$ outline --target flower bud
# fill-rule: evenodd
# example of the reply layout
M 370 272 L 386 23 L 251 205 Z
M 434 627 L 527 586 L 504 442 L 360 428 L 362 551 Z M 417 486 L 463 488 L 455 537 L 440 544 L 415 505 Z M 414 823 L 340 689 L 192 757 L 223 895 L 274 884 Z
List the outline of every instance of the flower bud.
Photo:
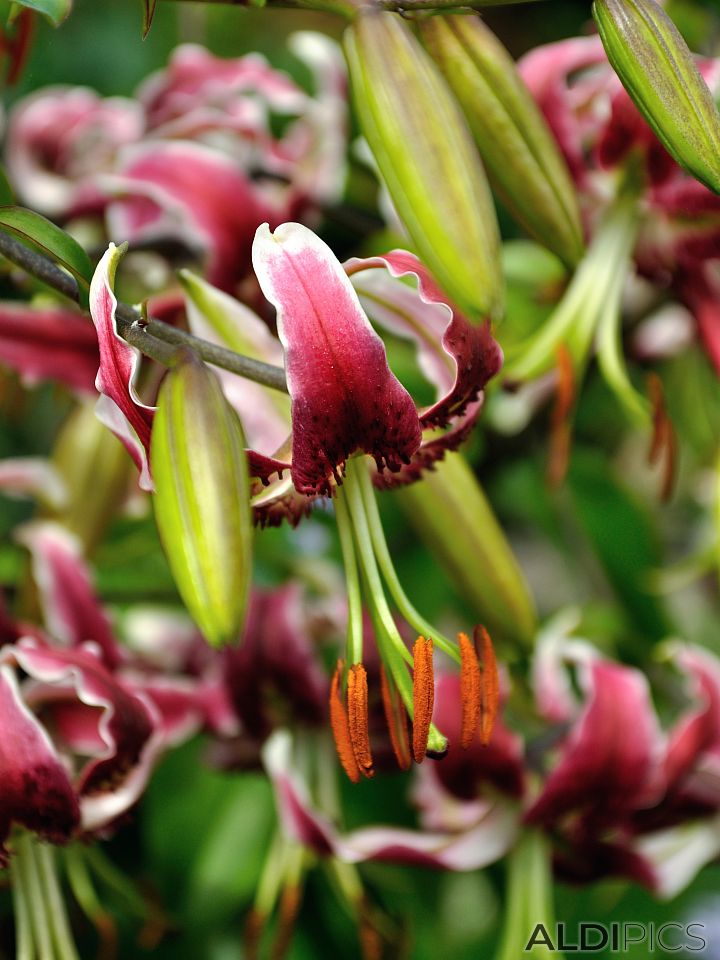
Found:
M 175 367 L 167 375 L 160 390 L 151 443 L 151 466 L 155 486 L 154 505 L 159 532 L 178 590 L 190 614 L 211 645 L 218 646 L 237 639 L 243 620 L 250 585 L 252 528 L 249 501 L 249 482 L 242 429 L 235 413 L 225 399 L 217 377 L 189 351 L 184 351 Z
M 593 12 L 607 56 L 633 101 L 662 144 L 682 167 L 716 193 L 720 193 L 720 116 L 712 96 L 683 38 L 664 10 L 653 0 L 594 0 Z
M 462 113 L 436 66 L 401 18 L 388 12 L 361 13 L 347 31 L 345 44 L 358 118 L 397 211 L 419 255 L 452 299 L 470 316 L 496 316 L 501 312 L 503 295 L 499 253 L 499 235 L 494 207 L 481 163 Z
M 450 453 L 417 483 L 403 488 L 396 495 L 409 520 L 449 574 L 459 593 L 468 601 L 479 620 L 486 624 L 498 644 L 509 641 L 528 647 L 532 645 L 537 628 L 537 616 L 524 576 L 483 492 L 471 469 L 460 454 Z
M 577 200 L 568 170 L 554 139 L 530 93 L 519 77 L 513 60 L 495 35 L 476 17 L 457 15 L 429 18 L 421 22 L 419 28 L 424 43 L 443 73 L 465 114 L 491 181 L 509 211 L 528 232 L 570 266 L 576 264 L 583 252 L 582 230 Z

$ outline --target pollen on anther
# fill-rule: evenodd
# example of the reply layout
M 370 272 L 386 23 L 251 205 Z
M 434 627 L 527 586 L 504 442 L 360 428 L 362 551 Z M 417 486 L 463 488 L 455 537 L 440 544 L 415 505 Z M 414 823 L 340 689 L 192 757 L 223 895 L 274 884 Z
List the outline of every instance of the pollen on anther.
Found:
M 426 755 L 429 732 L 433 712 L 434 700 L 433 641 L 420 636 L 416 640 L 413 650 L 413 723 L 412 738 L 413 756 L 416 763 L 421 763 Z
M 461 656 L 461 675 L 460 679 L 461 697 L 461 728 L 460 743 L 462 748 L 467 749 L 473 742 L 480 718 L 482 676 L 475 647 L 465 633 L 459 633 L 458 638 Z
M 478 626 L 474 632 L 475 645 L 479 648 L 482 670 L 480 689 L 480 738 L 483 745 L 489 745 L 499 705 L 499 677 L 496 658 L 491 638 L 484 627 Z
M 360 779 L 360 771 L 355 756 L 350 736 L 348 717 L 341 691 L 341 679 L 344 665 L 343 661 L 339 660 L 331 682 L 329 702 L 331 727 L 336 748 L 342 766 L 350 780 L 354 783 L 358 783 Z
M 362 664 L 355 664 L 350 667 L 348 675 L 347 696 L 347 709 L 349 736 L 352 749 L 357 767 L 364 777 L 370 778 L 374 776 L 374 771 L 368 729 L 368 691 L 366 670 Z

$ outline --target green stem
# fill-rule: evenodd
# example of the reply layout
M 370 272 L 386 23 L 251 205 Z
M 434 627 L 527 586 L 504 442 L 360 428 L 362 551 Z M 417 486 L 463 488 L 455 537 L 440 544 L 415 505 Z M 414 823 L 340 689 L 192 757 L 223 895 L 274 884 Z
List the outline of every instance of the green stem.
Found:
M 60 960 L 80 960 L 72 935 L 67 916 L 65 901 L 58 880 L 54 849 L 48 845 L 37 843 L 35 847 L 36 862 L 41 882 L 44 889 L 45 899 L 50 919 L 51 930 L 57 951 L 57 955 Z
M 562 299 L 551 316 L 537 333 L 517 349 L 507 362 L 504 369 L 505 379 L 524 380 L 538 376 L 552 368 L 555 363 L 555 350 L 562 343 L 567 342 L 576 364 L 580 366 L 585 359 L 600 317 L 620 277 L 624 278 L 637 227 L 636 199 L 623 190 L 616 201 L 608 210 L 584 258 L 572 279 Z
M 22 884 L 29 910 L 32 935 L 38 960 L 56 960 L 48 918 L 47 904 L 34 852 L 34 839 L 28 832 L 18 834 L 15 844 L 17 862 L 16 866 L 22 877 Z
M 35 960 L 36 955 L 29 906 L 29 897 L 25 881 L 25 872 L 23 868 L 22 857 L 14 844 L 15 849 L 10 865 L 12 887 L 16 943 L 16 960 Z
M 404 591 L 393 565 L 385 536 L 372 482 L 368 469 L 357 470 L 358 483 L 360 487 L 375 555 L 385 582 L 398 609 L 406 621 L 420 634 L 432 639 L 435 644 L 456 662 L 460 664 L 460 656 L 456 645 L 444 635 L 418 612 Z
M 340 488 L 334 501 L 334 508 L 345 573 L 348 602 L 347 657 L 350 664 L 362 663 L 363 647 L 362 599 L 357 560 L 353 543 L 352 523 L 343 490 Z

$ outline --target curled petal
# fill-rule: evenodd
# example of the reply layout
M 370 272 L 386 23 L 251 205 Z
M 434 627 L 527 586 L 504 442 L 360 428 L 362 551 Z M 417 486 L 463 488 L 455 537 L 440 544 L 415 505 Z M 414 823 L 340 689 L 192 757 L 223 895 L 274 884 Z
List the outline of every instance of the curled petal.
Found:
M 109 824 L 136 802 L 144 788 L 162 742 L 157 711 L 142 695 L 132 693 L 108 672 L 102 664 L 92 644 L 71 650 L 52 649 L 29 639 L 24 639 L 3 653 L 3 660 L 16 662 L 34 682 L 26 689 L 26 699 L 30 705 L 41 705 L 50 712 L 54 703 L 73 702 L 95 709 L 98 748 L 78 774 L 76 788 L 80 797 L 82 828 L 95 831 Z M 83 742 L 88 743 L 90 738 L 86 730 Z
M 0 865 L 7 866 L 7 851 L 4 846 L 13 824 L 21 824 L 55 843 L 68 840 L 79 825 L 80 815 L 78 801 L 65 769 L 45 731 L 23 702 L 12 668 L 6 664 L 0 667 L 0 725 L 2 732 L 0 743 L 0 773 L 3 785 L 0 794 Z
M 647 680 L 639 671 L 597 658 L 579 665 L 579 675 L 586 697 L 584 707 L 562 747 L 558 763 L 548 777 L 540 795 L 527 813 L 527 821 L 535 823 L 549 823 L 571 811 L 592 811 L 599 821 L 612 822 L 617 816 L 655 804 L 664 785 L 662 774 L 662 741 L 657 719 L 650 699 Z
M 175 240 L 206 256 L 208 281 L 229 291 L 248 270 L 253 233 L 259 224 L 273 218 L 273 212 L 235 162 L 220 152 L 195 143 L 177 142 L 161 142 L 144 145 L 129 152 L 118 173 L 102 180 L 108 193 L 116 197 L 107 209 L 110 233 L 136 244 L 161 240 Z
M 720 853 L 720 814 L 712 817 L 686 823 L 640 837 L 635 844 L 635 852 L 649 865 L 651 884 L 656 894 L 664 900 L 673 898 L 689 885 L 702 867 L 716 859 Z
M 33 496 L 55 509 L 61 508 L 67 501 L 67 490 L 62 478 L 51 462 L 42 458 L 26 457 L 28 458 L 11 458 L 0 460 L 0 492 L 7 496 Z
M 75 310 L 57 307 L 39 308 L 20 303 L 4 301 L 0 303 L 0 364 L 20 373 L 24 381 L 31 385 L 48 380 L 62 383 L 80 394 L 94 394 L 94 379 L 98 365 L 98 349 L 97 338 L 87 319 Z
M 379 469 L 398 470 L 420 446 L 421 432 L 413 400 L 389 370 L 382 340 L 374 332 L 343 269 L 325 243 L 300 224 L 285 223 L 272 234 L 266 224 L 258 230 L 253 247 L 253 265 L 264 294 L 278 309 L 278 333 L 285 347 L 287 379 L 292 402 L 293 435 L 292 474 L 296 490 L 305 494 L 330 493 L 330 476 L 340 482 L 340 469 L 349 455 L 359 448 L 374 457 Z
M 121 655 L 113 636 L 109 620 L 98 600 L 91 582 L 89 571 L 84 561 L 80 541 L 59 524 L 48 522 L 36 522 L 23 526 L 16 538 L 31 551 L 33 562 L 33 575 L 38 588 L 48 630 L 56 638 L 69 646 L 78 646 L 86 641 L 93 641 L 101 649 L 105 663 L 111 670 L 120 662 Z
M 115 315 L 117 304 L 113 289 L 116 266 L 122 253 L 112 242 L 95 270 L 90 289 L 90 312 L 95 324 L 100 352 L 100 364 L 95 381 L 98 391 L 102 394 L 96 409 L 97 417 L 115 433 L 128 450 L 140 472 L 140 486 L 147 490 L 153 489 L 148 460 L 151 429 L 155 409 L 141 402 L 136 392 L 135 384 L 140 358 L 139 351 L 125 342 L 118 334 Z
M 403 250 L 396 250 L 382 257 L 349 260 L 345 266 L 370 316 L 396 334 L 414 341 L 418 347 L 421 366 L 425 374 L 438 390 L 438 401 L 421 415 L 422 427 L 445 426 L 453 418 L 460 416 L 469 404 L 477 399 L 488 380 L 498 372 L 502 363 L 502 351 L 490 332 L 489 322 L 474 327 L 457 309 L 440 289 L 427 269 L 415 255 Z M 406 276 L 414 277 L 418 286 L 414 289 L 399 280 Z

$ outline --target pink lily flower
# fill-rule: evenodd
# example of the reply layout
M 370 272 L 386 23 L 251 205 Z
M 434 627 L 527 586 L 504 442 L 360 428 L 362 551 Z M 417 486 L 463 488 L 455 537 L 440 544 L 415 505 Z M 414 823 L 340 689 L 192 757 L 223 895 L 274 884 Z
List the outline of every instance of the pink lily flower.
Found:
M 634 253 L 637 269 L 661 288 L 670 288 L 695 316 L 700 336 L 716 369 L 720 372 L 720 320 L 717 273 L 720 256 L 720 198 L 683 171 L 665 151 L 629 98 L 606 59 L 599 37 L 569 39 L 530 51 L 519 63 L 521 74 L 542 109 L 575 178 L 588 232 L 592 231 L 612 197 L 626 164 L 639 158 L 645 182 L 639 206 L 640 227 Z M 720 60 L 699 59 L 698 66 L 712 92 L 720 89 Z
M 501 352 L 486 323 L 475 327 L 454 308 L 416 257 L 402 250 L 365 260 L 351 260 L 343 268 L 323 241 L 301 224 L 287 223 L 272 234 L 267 226 L 258 229 L 252 255 L 260 287 L 277 310 L 278 335 L 283 347 L 291 402 L 290 418 L 284 421 L 292 432 L 290 457 L 283 442 L 279 449 L 249 450 L 251 472 L 265 484 L 275 475 L 279 478 L 257 502 L 257 510 L 268 519 L 273 508 L 297 516 L 304 498 L 331 494 L 341 479 L 345 461 L 358 449 L 374 458 L 377 485 L 382 487 L 411 482 L 427 467 L 463 441 L 479 416 L 484 385 L 500 368 Z M 89 299 L 101 346 L 99 387 L 122 414 L 126 426 L 114 428 L 146 469 L 151 411 L 130 394 L 135 352 L 117 336 L 111 283 L 115 253 L 110 249 L 97 267 Z M 188 285 L 195 309 L 191 311 L 191 324 L 206 302 L 202 331 L 213 325 L 219 340 L 245 344 L 258 333 L 257 343 L 244 353 L 278 356 L 276 347 L 259 320 L 240 328 L 248 312 L 197 280 Z M 363 303 L 379 324 L 417 345 L 421 369 L 437 388 L 437 402 L 421 411 L 388 367 L 384 346 L 368 320 Z M 250 387 L 276 425 L 272 437 L 283 435 L 279 425 L 288 414 L 254 384 Z M 231 396 L 244 416 L 240 387 Z M 407 275 L 417 282 L 415 290 L 400 280 Z M 254 418 L 260 427 L 267 421 L 255 411 Z M 281 478 L 288 469 L 293 485 Z M 437 428 L 450 428 L 438 437 Z M 423 430 L 436 432 L 424 438 Z

